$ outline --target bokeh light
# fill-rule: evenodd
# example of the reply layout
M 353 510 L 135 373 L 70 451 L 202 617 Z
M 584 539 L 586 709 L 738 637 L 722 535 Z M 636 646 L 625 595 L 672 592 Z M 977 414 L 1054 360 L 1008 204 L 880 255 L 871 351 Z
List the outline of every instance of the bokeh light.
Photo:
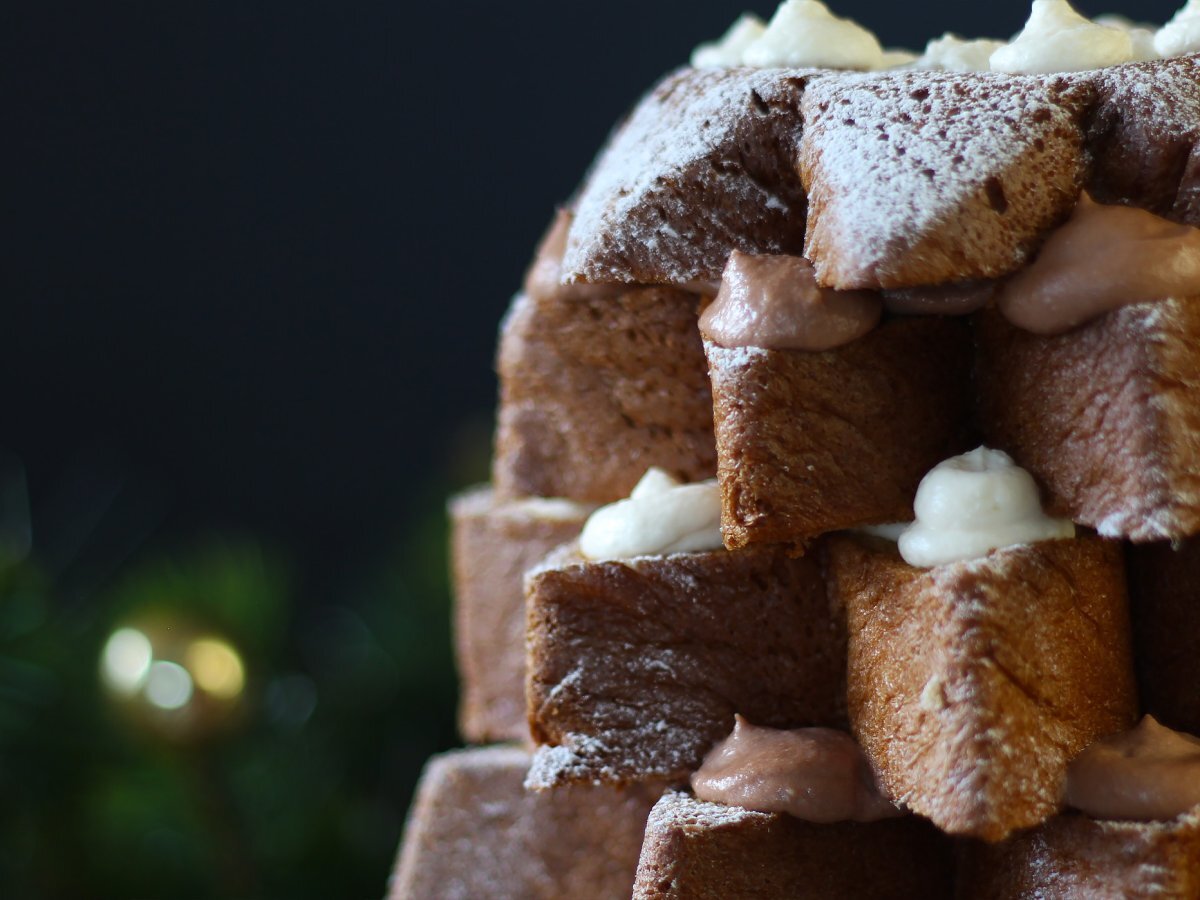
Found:
M 144 688 L 146 699 L 154 706 L 160 709 L 171 711 L 183 709 L 192 698 L 194 692 L 192 675 L 182 666 L 170 661 L 157 660 L 151 664 Z
M 134 628 L 120 628 L 112 634 L 105 646 L 102 656 L 101 671 L 104 682 L 116 693 L 126 696 L 134 695 L 142 688 L 150 671 L 153 660 L 153 649 L 150 641 L 143 632 Z
M 106 642 L 100 658 L 102 680 L 113 703 L 132 721 L 155 736 L 176 743 L 194 743 L 229 734 L 232 726 L 245 719 L 247 674 L 243 656 L 230 640 L 209 630 L 198 628 L 191 619 L 170 615 L 165 610 L 145 615 L 115 629 Z
M 240 657 L 230 644 L 217 638 L 199 638 L 191 643 L 185 655 L 185 666 L 200 689 L 220 699 L 233 699 L 241 693 L 245 682 L 244 667 Z

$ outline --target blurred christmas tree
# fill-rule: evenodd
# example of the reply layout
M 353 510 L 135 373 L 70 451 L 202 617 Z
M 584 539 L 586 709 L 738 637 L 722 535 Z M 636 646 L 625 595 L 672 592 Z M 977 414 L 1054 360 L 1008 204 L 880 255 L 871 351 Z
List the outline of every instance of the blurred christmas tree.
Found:
M 114 576 L 80 578 L 51 534 L 34 542 L 21 468 L 0 459 L 0 851 L 0 895 L 7 897 L 381 897 L 416 774 L 427 755 L 453 745 L 455 691 L 450 657 L 443 504 L 448 485 L 432 485 L 392 556 L 323 597 L 304 596 L 301 567 L 250 539 L 193 541 L 183 551 L 139 553 Z M 70 521 L 87 520 L 92 511 L 82 502 Z M 95 516 L 93 534 L 104 532 L 103 516 Z

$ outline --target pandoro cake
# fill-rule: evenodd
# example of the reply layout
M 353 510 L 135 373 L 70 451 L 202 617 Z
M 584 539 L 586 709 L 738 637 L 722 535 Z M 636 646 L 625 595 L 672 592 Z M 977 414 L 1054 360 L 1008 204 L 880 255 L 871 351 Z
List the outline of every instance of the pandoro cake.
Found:
M 523 292 L 514 301 L 503 323 L 497 366 L 501 386 L 492 480 L 500 497 L 549 496 L 588 502 L 610 502 L 626 495 L 648 467 L 659 466 L 694 481 L 712 476 L 716 466 L 711 393 L 696 323 L 700 298 L 695 293 L 670 287 L 560 286 L 562 248 L 572 215 L 560 211 L 540 247 Z
M 1197 627 L 1200 611 L 1200 9 L 1192 2 L 1159 29 L 1084 17 L 1062 0 L 1034 0 L 1026 27 L 1010 41 L 936 37 L 919 53 L 885 50 L 873 34 L 814 0 L 785 0 L 768 23 L 748 15 L 653 87 L 614 131 L 572 199 L 557 211 L 502 327 L 492 484 L 453 503 L 456 631 L 465 741 L 521 740 L 527 747 L 465 751 L 431 763 L 407 828 L 391 896 L 880 897 L 1200 897 Z
M 1034 896 L 1049 898 L 1094 897 L 1130 900 L 1200 896 L 1200 738 L 1171 730 L 1148 716 L 1136 728 L 1095 743 L 1071 763 L 1064 792 L 1066 804 L 1074 809 L 996 845 L 964 845 L 959 876 L 960 896 L 1005 900 Z
M 913 817 L 870 823 L 811 824 L 783 813 L 764 813 L 737 806 L 701 802 L 685 792 L 667 792 L 650 812 L 633 891 L 634 900 L 722 900 L 733 897 L 776 897 L 817 896 L 831 900 L 855 900 L 866 897 L 923 900 L 953 897 L 953 856 L 949 843 L 928 823 Z
M 739 712 L 772 727 L 845 723 L 844 626 L 832 607 L 817 562 L 774 546 L 732 553 L 721 548 L 719 497 L 715 483 L 683 485 L 654 469 L 641 482 L 630 500 L 602 509 L 588 521 L 578 545 L 561 548 L 527 574 L 528 717 L 537 750 L 528 785 L 539 790 L 565 783 L 684 782 Z M 671 523 L 659 515 L 664 505 L 680 509 L 690 506 Z M 698 529 L 691 514 L 706 508 Z
M 755 725 L 738 715 L 733 731 L 713 749 L 690 780 L 691 792 L 667 792 L 651 812 L 644 839 L 634 891 L 634 898 L 689 898 L 818 896 L 828 898 L 935 898 L 953 896 L 953 842 L 926 821 L 904 813 L 882 795 L 862 751 L 847 732 L 825 728 L 781 730 Z
M 627 898 L 636 867 L 642 835 L 654 792 L 647 788 L 577 787 L 547 794 L 531 794 L 521 786 L 529 763 L 528 753 L 520 748 L 499 746 L 456 751 L 433 758 L 426 767 L 406 827 L 406 834 L 387 896 L 396 900 L 474 900 L 481 897 L 554 899 L 564 897 Z
M 525 632 L 524 573 L 557 546 L 576 539 L 592 507 L 564 499 L 530 498 L 504 501 L 497 498 L 492 488 L 476 488 L 455 498 L 450 504 L 452 579 L 456 598 L 454 617 L 456 663 L 460 679 L 459 729 L 466 740 L 482 744 L 494 741 L 529 741 L 525 699 Z

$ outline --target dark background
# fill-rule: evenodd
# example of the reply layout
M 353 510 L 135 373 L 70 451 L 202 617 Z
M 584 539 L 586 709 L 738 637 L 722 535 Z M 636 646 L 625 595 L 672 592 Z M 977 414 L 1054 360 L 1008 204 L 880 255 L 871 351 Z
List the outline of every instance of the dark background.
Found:
M 260 647 L 253 614 L 206 609 L 177 588 L 150 593 L 150 606 L 219 623 L 238 640 L 260 688 L 280 676 L 309 678 L 325 710 L 324 764 L 295 775 L 296 810 L 323 809 L 340 790 L 360 798 L 347 826 L 262 850 L 252 802 L 232 787 L 225 810 L 203 823 L 175 825 L 163 868 L 144 861 L 156 814 L 129 827 L 125 866 L 85 863 L 75 881 L 50 876 L 57 853 L 50 838 L 0 857 L 0 894 L 5 877 L 17 895 L 134 894 L 380 895 L 420 759 L 453 742 L 453 693 L 446 648 L 442 503 L 446 493 L 485 476 L 495 383 L 490 366 L 498 321 L 554 205 L 568 196 L 613 122 L 654 79 L 723 31 L 740 9 L 722 2 L 452 4 L 248 2 L 11 4 L 0 14 L 5 236 L 0 244 L 0 398 L 0 500 L 18 556 L 36 568 L 46 593 L 39 648 L 24 661 L 91 679 L 86 687 L 60 676 L 56 695 L 31 718 L 10 720 L 0 768 L 14 782 L 41 773 L 58 806 L 33 791 L 13 832 L 71 829 L 76 852 L 95 856 L 97 811 L 77 801 L 115 771 L 144 776 L 145 766 L 207 768 L 206 785 L 227 783 L 228 755 L 309 754 L 315 726 L 264 733 L 264 703 L 249 704 L 248 724 L 183 750 L 109 721 L 91 663 L 103 638 L 154 581 L 146 566 L 173 565 L 194 585 L 256 553 L 285 575 L 247 590 L 274 611 L 274 639 Z M 919 48 L 941 31 L 1005 36 L 1021 28 L 1027 5 L 844 0 L 833 8 L 874 29 L 886 45 Z M 206 862 L 191 845 L 212 841 L 214 858 L 234 854 L 219 831 L 240 835 L 243 871 L 195 874 Z M 336 641 L 348 628 L 371 659 L 359 684 L 334 685 L 346 668 Z M 1116 11 L 1162 22 L 1175 3 L 1124 1 Z M 83 720 L 117 732 L 99 758 L 79 738 Z M 64 645 L 88 664 L 71 670 L 53 662 Z M 52 765 L 81 769 L 68 791 Z M 766 18 L 774 4 L 751 5 Z

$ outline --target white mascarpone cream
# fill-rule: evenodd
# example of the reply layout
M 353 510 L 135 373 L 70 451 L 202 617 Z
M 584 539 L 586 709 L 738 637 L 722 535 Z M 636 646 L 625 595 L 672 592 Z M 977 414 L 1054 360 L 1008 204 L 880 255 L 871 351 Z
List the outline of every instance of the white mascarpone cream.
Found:
M 834 16 L 825 4 L 814 0 L 785 0 L 777 9 L 764 33 L 746 48 L 743 54 L 743 64 L 755 67 L 811 67 L 841 69 L 876 70 L 884 67 L 884 51 L 874 34 L 851 20 Z
M 1200 0 L 1190 0 L 1154 35 L 1154 48 L 1160 56 L 1168 57 L 1200 50 Z
M 513 513 L 530 517 L 549 521 L 562 522 L 578 519 L 587 513 L 589 506 L 564 498 L 553 498 L 529 497 L 513 503 L 509 508 Z
M 892 69 L 912 66 L 919 58 L 919 54 L 903 48 L 889 48 L 884 50 L 880 68 L 885 69 Z
M 601 508 L 592 514 L 582 530 L 579 547 L 582 554 L 590 560 L 618 559 L 675 553 L 711 551 L 723 548 L 720 528 L 721 508 L 720 492 L 715 479 L 684 485 L 661 469 L 650 467 L 628 498 Z
M 912 526 L 911 522 L 861 526 L 852 530 L 856 532 L 867 536 L 881 538 L 893 542 L 898 542 L 899 538 L 906 530 Z
M 996 549 L 1074 536 L 1075 528 L 1069 520 L 1049 518 L 1043 511 L 1037 486 L 1030 474 L 1019 466 L 1004 452 L 981 447 L 966 454 L 942 462 L 928 473 L 919 486 L 914 505 L 916 521 L 900 535 L 898 542 L 901 555 L 911 566 L 926 567 L 979 558 Z
M 760 18 L 752 14 L 742 14 L 718 41 L 699 45 L 692 53 L 691 64 L 694 68 L 714 68 L 739 66 L 743 64 L 743 55 L 746 48 L 760 37 L 766 30 L 766 25 Z
M 1011 73 L 1038 74 L 1086 70 L 1127 62 L 1134 58 L 1132 38 L 1127 30 L 1098 24 L 1081 15 L 1064 0 L 1033 0 L 1031 14 L 1022 32 L 1010 43 L 996 50 L 989 59 L 992 71 Z
M 1160 55 L 1154 45 L 1156 30 L 1156 26 L 1146 23 L 1137 23 L 1123 16 L 1112 14 L 1108 14 L 1095 17 L 1095 23 L 1125 30 L 1130 36 L 1133 48 L 1133 61 L 1145 61 L 1158 59 Z
M 914 68 L 937 70 L 952 72 L 966 72 L 989 71 L 991 55 L 1005 45 L 1003 41 L 990 39 L 964 39 L 951 33 L 946 33 L 942 37 L 931 40 L 927 45 L 923 54 L 916 62 Z

